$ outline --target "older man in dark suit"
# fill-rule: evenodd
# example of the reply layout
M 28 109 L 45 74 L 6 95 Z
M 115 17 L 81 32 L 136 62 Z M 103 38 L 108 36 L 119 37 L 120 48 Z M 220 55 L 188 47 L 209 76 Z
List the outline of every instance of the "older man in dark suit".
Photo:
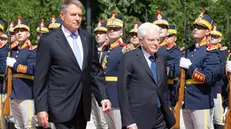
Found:
M 143 23 L 138 29 L 138 36 L 141 41 L 141 47 L 127 53 L 122 57 L 121 62 L 119 68 L 118 89 L 119 103 L 121 110 L 122 122 L 123 128 L 134 129 L 166 129 L 170 128 L 174 125 L 175 121 L 174 117 L 168 107 L 167 94 L 167 83 L 166 62 L 166 58 L 162 55 L 158 54 L 159 42 L 160 42 L 159 27 L 151 23 Z
M 55 123 L 56 129 L 86 129 L 86 121 L 90 120 L 91 104 L 91 87 L 98 97 L 97 100 L 101 100 L 103 111 L 109 110 L 111 106 L 110 102 L 107 98 L 106 93 L 106 88 L 103 71 L 97 57 L 97 52 L 93 38 L 90 34 L 80 28 L 82 17 L 82 5 L 80 1 L 76 0 L 65 0 L 61 5 L 61 11 L 60 15 L 63 22 L 62 26 L 46 35 L 40 40 L 38 49 L 36 69 L 33 89 L 35 101 L 35 107 L 37 115 L 42 125 L 46 128 L 49 120 Z

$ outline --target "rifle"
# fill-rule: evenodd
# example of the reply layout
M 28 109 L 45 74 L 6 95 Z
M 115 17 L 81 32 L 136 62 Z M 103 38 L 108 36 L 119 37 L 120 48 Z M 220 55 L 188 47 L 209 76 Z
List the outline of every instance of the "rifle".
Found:
M 230 94 L 231 88 L 231 73 L 229 73 L 229 87 L 228 102 L 228 108 L 225 118 L 225 128 L 223 129 L 231 129 L 231 109 L 230 111 L 231 103 L 231 92 Z
M 178 92 L 178 100 L 174 108 L 174 111 L 173 111 L 175 119 L 176 119 L 176 122 L 174 126 L 172 127 L 175 129 L 180 129 L 180 113 L 183 101 L 184 101 L 184 96 L 185 80 L 185 69 L 181 68 L 180 71 L 180 86 Z M 187 40 L 187 19 L 186 4 L 186 0 L 184 0 L 183 4 L 184 8 L 184 46 L 186 49 Z M 187 53 L 185 48 L 184 56 L 187 57 L 186 53 L 187 55 Z
M 4 102 L 3 110 L 2 114 L 6 116 L 10 116 L 10 97 L 12 90 L 12 69 L 9 67 L 7 67 L 7 83 L 5 83 L 7 86 L 6 94 Z M 11 37 L 9 29 L 8 32 L 8 43 L 11 44 Z M 11 49 L 9 44 L 8 55 L 9 58 L 11 55 Z M 8 23 L 8 28 L 10 25 L 10 20 Z
M 229 78 L 229 86 L 228 84 L 229 88 L 228 86 L 229 89 L 228 94 L 229 92 L 228 97 L 228 108 L 225 118 L 225 129 L 231 129 L 231 73 L 228 74 Z M 228 36 L 228 40 L 230 44 L 229 43 L 230 47 L 229 45 L 229 50 L 231 50 L 231 36 L 230 27 L 229 14 L 228 7 L 227 10 L 227 15 L 226 13 L 227 17 L 226 15 L 227 19 L 227 24 Z M 229 55 L 227 60 L 229 60 L 230 54 Z

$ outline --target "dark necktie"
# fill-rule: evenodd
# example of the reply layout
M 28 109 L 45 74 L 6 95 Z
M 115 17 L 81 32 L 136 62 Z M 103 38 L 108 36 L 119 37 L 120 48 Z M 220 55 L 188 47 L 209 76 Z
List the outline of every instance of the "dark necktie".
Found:
M 156 70 L 156 62 L 154 57 L 152 56 L 151 56 L 148 58 L 151 62 L 151 71 L 153 75 L 156 85 L 157 86 L 158 86 L 158 82 Z M 159 109 L 161 105 L 158 94 L 157 95 L 158 99 L 157 97 L 157 103 Z

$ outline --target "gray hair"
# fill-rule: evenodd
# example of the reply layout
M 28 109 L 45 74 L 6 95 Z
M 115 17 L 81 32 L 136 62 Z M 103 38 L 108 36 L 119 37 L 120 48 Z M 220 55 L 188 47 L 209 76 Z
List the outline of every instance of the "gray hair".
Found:
M 83 8 L 83 4 L 78 0 L 63 0 L 60 5 L 60 11 L 65 12 L 67 11 L 67 7 L 71 4 L 73 4 L 81 8 Z
M 147 32 L 150 31 L 158 31 L 156 32 L 160 33 L 160 27 L 154 24 L 149 22 L 146 22 L 142 24 L 138 27 L 138 30 L 137 34 L 139 39 L 143 39 L 146 35 Z

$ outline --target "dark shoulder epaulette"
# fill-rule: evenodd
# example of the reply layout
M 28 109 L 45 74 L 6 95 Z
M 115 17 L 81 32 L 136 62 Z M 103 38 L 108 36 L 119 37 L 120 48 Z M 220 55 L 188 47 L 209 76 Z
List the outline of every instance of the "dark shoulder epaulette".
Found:
M 207 45 L 206 43 L 207 49 L 205 50 L 210 51 L 218 49 L 218 47 L 209 43 Z

